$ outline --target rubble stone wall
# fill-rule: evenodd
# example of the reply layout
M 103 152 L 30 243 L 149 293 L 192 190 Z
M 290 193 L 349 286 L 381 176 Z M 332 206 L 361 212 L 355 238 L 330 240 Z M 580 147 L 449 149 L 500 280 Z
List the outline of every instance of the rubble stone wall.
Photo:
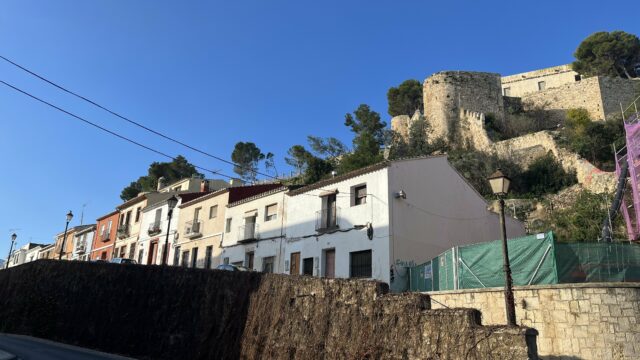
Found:
M 445 309 L 431 310 L 428 296 L 419 293 L 390 295 L 386 284 L 372 281 L 328 279 L 309 277 L 154 266 L 39 260 L 0 272 L 0 332 L 24 334 L 143 359 L 464 359 L 536 359 L 536 330 L 522 327 L 480 326 L 480 312 L 472 309 Z
M 518 325 L 533 327 L 539 331 L 538 342 L 538 351 L 541 358 L 555 359 L 559 358 L 591 360 L 630 359 L 640 359 L 640 283 L 591 283 L 589 284 L 569 284 L 519 287 L 515 287 L 516 317 Z M 433 308 L 456 307 L 474 308 L 481 311 L 483 323 L 487 325 L 505 324 L 506 320 L 503 292 L 503 288 L 490 288 L 453 291 L 429 292 Z

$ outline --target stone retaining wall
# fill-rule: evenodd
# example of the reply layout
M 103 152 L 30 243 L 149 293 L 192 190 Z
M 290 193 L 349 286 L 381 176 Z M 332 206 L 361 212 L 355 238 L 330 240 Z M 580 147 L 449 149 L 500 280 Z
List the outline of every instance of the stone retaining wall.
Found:
M 640 359 L 640 283 L 591 283 L 589 284 L 563 284 L 559 285 L 516 287 L 515 294 L 517 323 L 522 326 L 533 327 L 539 331 L 538 342 L 538 351 L 541 358 L 594 359 L 601 360 L 616 359 Z M 505 324 L 506 320 L 503 292 L 503 288 L 490 288 L 453 291 L 429 292 L 433 308 L 462 307 L 478 309 L 482 314 L 482 324 L 487 325 Z

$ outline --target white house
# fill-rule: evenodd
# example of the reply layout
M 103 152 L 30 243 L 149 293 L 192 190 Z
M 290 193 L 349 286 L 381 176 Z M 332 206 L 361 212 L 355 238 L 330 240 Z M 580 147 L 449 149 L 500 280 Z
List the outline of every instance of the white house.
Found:
M 96 233 L 96 224 L 77 227 L 80 228 L 74 233 L 73 242 L 73 250 L 71 260 L 75 260 L 88 261 L 91 254 L 94 237 Z
M 376 279 L 389 283 L 392 291 L 406 290 L 408 278 L 404 267 L 424 262 L 454 246 L 500 239 L 499 215 L 488 210 L 486 201 L 450 164 L 445 155 L 384 162 L 290 191 L 286 199 L 285 214 L 285 245 L 282 251 L 284 267 L 276 270 L 291 274 L 344 278 L 355 277 Z M 525 235 L 524 225 L 519 221 L 509 218 L 506 223 L 509 237 Z M 264 240 L 255 244 L 262 247 Z
M 229 264 L 241 265 L 253 270 L 282 273 L 284 268 L 283 252 L 285 243 L 284 224 L 284 219 L 288 188 L 284 186 L 279 186 L 268 191 L 228 204 L 226 209 L 224 234 L 222 241 L 222 263 Z
M 147 194 L 147 205 L 142 211 L 140 233 L 138 243 L 138 251 L 136 261 L 141 264 L 154 265 L 162 264 L 162 258 L 166 242 L 168 246 L 168 251 L 166 257 L 166 263 L 177 265 L 178 253 L 174 251 L 178 235 L 177 228 L 180 210 L 180 204 L 197 198 L 206 195 L 206 192 L 188 193 L 163 192 L 161 193 L 151 193 Z M 168 218 L 169 210 L 169 206 L 167 200 L 173 196 L 177 197 L 178 201 L 172 212 L 170 223 Z M 167 238 L 167 231 L 170 236 Z
M 14 250 L 9 258 L 8 267 L 11 267 L 19 265 L 39 259 L 39 255 L 41 250 L 48 245 L 33 243 L 27 243 L 19 248 Z

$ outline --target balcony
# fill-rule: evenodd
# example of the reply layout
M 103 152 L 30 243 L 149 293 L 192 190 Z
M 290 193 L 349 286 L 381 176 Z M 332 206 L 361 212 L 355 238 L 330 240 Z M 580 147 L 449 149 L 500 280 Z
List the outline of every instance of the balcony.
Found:
M 185 229 L 184 233 L 187 238 L 192 239 L 197 237 L 202 236 L 201 229 L 202 222 L 198 220 L 192 220 L 185 223 Z
M 75 253 L 80 254 L 84 254 L 86 250 L 86 244 L 84 243 L 77 243 L 75 249 Z
M 162 232 L 161 226 L 162 222 L 161 221 L 157 221 L 150 224 L 148 230 L 148 235 L 151 236 L 156 235 Z
M 340 228 L 339 227 L 339 220 L 340 208 L 336 207 L 331 208 L 324 208 L 321 210 L 316 212 L 316 223 L 315 230 L 318 232 L 326 232 Z
M 130 228 L 128 224 L 122 224 L 124 225 L 120 225 L 117 230 L 117 234 L 118 238 L 122 239 L 128 237 L 130 234 Z
M 100 240 L 104 242 L 109 241 L 110 235 L 110 233 L 106 231 L 103 231 L 100 235 Z
M 259 228 L 258 224 L 252 223 L 239 226 L 238 230 L 238 243 L 243 243 L 255 241 L 259 239 Z

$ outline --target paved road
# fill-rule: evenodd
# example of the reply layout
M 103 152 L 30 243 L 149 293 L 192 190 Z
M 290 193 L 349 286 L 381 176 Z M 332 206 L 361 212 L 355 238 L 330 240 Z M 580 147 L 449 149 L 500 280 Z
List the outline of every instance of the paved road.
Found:
M 28 360 L 108 360 L 124 360 L 129 358 L 108 354 L 55 342 L 21 335 L 4 334 L 0 334 L 0 360 L 11 360 L 15 359 Z

